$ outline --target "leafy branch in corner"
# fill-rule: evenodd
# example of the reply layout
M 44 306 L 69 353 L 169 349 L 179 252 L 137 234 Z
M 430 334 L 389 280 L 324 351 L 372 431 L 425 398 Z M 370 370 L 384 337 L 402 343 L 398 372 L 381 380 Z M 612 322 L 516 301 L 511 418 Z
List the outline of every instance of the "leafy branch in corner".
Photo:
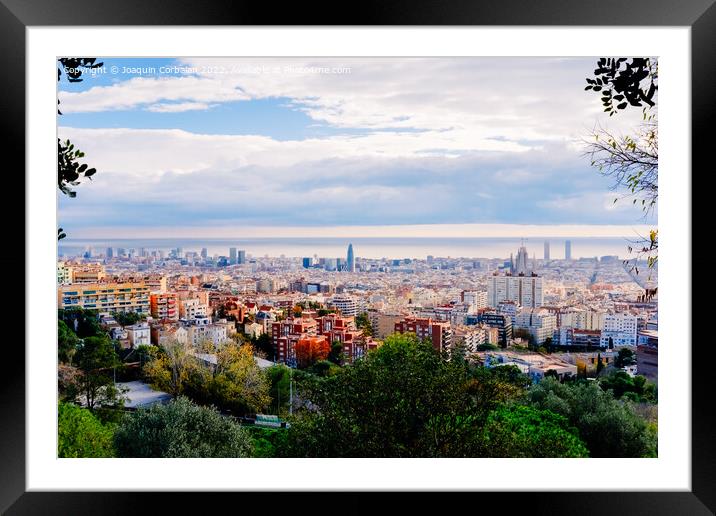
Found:
M 624 110 L 629 105 L 637 107 L 646 106 L 651 107 L 655 106 L 654 96 L 658 88 L 657 83 L 657 64 L 648 58 L 633 58 L 630 63 L 627 58 L 600 58 L 594 73 L 595 78 L 586 78 L 587 85 L 585 89 L 600 93 L 605 112 L 612 116 L 619 110 Z
M 72 198 L 76 197 L 76 192 L 70 187 L 80 185 L 80 177 L 90 179 L 96 172 L 96 168 L 89 168 L 87 164 L 77 161 L 85 156 L 84 152 L 77 148 L 69 140 L 63 141 L 58 138 L 58 188 L 64 194 Z M 73 83 L 82 82 L 82 75 L 85 70 L 98 68 L 102 66 L 102 62 L 97 63 L 97 58 L 79 57 L 81 58 L 58 58 L 59 65 L 57 69 L 59 83 L 63 73 L 67 76 L 68 82 Z M 62 228 L 58 228 L 58 241 L 66 237 L 65 233 Z M 58 107 L 58 115 L 62 114 Z M 60 102 L 58 98 L 57 102 L 59 107 Z

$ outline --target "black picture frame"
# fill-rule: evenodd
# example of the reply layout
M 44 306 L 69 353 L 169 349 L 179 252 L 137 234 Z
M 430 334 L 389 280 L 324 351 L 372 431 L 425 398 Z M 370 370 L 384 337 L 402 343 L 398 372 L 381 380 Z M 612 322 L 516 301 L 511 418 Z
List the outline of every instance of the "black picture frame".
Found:
M 716 81 L 716 0 L 602 0 L 598 2 L 553 0 L 427 1 L 365 0 L 359 4 L 281 3 L 233 1 L 159 0 L 0 0 L 0 27 L 2 72 L 0 103 L 5 132 L 4 149 L 15 170 L 25 170 L 25 29 L 30 26 L 177 25 L 434 25 L 573 26 L 687 26 L 691 28 L 692 118 L 692 171 L 713 169 L 709 128 L 714 124 Z M 11 367 L 4 367 L 0 376 L 0 404 L 3 408 L 0 427 L 0 509 L 10 515 L 33 514 L 122 514 L 152 510 L 153 501 L 159 502 L 162 513 L 190 513 L 195 503 L 207 510 L 224 501 L 242 510 L 252 510 L 256 503 L 280 511 L 307 505 L 322 513 L 321 504 L 306 500 L 308 493 L 210 493 L 197 498 L 186 493 L 95 493 L 25 492 L 25 356 L 14 352 Z M 450 501 L 429 499 L 422 493 L 401 494 L 402 502 L 421 507 L 421 512 L 466 502 L 476 510 L 493 504 L 535 514 L 713 514 L 716 508 L 716 462 L 714 454 L 715 432 L 709 420 L 714 405 L 706 382 L 710 375 L 710 360 L 692 361 L 692 492 L 613 492 L 453 493 Z M 332 512 L 366 512 L 382 505 L 372 493 L 346 493 L 337 507 L 326 504 Z M 24 226 L 17 224 L 17 209 L 7 210 L 3 231 L 20 233 L 13 242 L 25 241 Z M 17 197 L 20 182 L 6 165 L 6 195 Z M 694 358 L 711 343 L 692 342 L 690 337 L 678 345 L 691 345 Z M 19 274 L 7 279 L 9 287 L 21 292 Z M 3 265 L 16 271 L 23 265 L 3 256 Z M 3 301 L 16 305 L 17 299 Z M 5 313 L 18 313 L 9 307 Z

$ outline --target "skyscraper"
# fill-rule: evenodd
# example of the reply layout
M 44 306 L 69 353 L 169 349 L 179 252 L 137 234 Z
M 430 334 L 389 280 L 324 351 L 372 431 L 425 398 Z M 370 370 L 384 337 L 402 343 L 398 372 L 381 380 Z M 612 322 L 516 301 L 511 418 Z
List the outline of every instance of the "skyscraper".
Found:
M 347 252 L 347 266 L 346 270 L 349 272 L 355 272 L 355 263 L 354 254 L 353 250 L 352 243 L 349 243 L 348 249 Z
M 237 261 L 238 264 L 242 264 L 246 263 L 246 251 L 244 250 L 238 250 Z
M 108 258 L 112 258 L 113 256 L 113 249 L 112 247 L 108 247 L 106 253 L 106 257 Z
M 565 259 L 567 260 L 571 260 L 571 242 L 570 240 L 566 240 L 565 243 Z
M 545 261 L 549 261 L 550 259 L 550 245 L 549 241 L 545 241 L 544 244 L 544 259 Z
M 205 260 L 207 258 L 208 252 L 207 248 L 202 248 L 201 253 L 201 257 Z
M 229 250 L 229 263 L 232 264 L 236 264 L 237 262 L 237 248 L 233 247 L 232 246 Z

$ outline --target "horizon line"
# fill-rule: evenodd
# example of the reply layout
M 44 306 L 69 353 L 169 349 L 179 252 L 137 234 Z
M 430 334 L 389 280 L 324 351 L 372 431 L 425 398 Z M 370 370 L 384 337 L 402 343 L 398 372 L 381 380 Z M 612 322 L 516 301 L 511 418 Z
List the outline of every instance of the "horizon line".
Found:
M 621 225 L 587 224 L 425 224 L 362 226 L 254 226 L 247 228 L 204 226 L 191 228 L 171 226 L 137 227 L 98 227 L 85 230 L 66 228 L 68 234 L 67 239 L 138 239 L 142 238 L 171 239 L 183 238 L 188 239 L 293 238 L 556 238 L 583 238 L 587 237 L 619 238 L 624 237 L 647 238 L 651 229 L 658 229 L 657 224 Z

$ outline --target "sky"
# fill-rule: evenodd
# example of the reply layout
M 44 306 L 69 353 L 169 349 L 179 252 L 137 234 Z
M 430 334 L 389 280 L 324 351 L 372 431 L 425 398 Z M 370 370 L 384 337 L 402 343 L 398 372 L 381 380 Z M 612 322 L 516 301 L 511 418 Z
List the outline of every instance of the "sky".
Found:
M 186 236 L 226 237 L 258 234 L 267 236 L 359 233 L 366 236 L 439 235 L 448 232 L 470 236 L 518 235 L 621 236 L 656 223 L 656 213 L 645 219 L 640 209 L 611 190 L 612 180 L 601 176 L 583 155 L 583 141 L 595 124 L 625 134 L 641 120 L 640 110 L 626 110 L 611 118 L 606 116 L 596 93 L 584 91 L 585 77 L 591 76 L 597 58 L 218 58 L 138 59 L 98 58 L 104 65 L 73 84 L 63 75 L 58 84 L 58 135 L 85 151 L 84 161 L 99 172 L 77 187 L 75 199 L 58 194 L 59 224 L 74 238 Z

